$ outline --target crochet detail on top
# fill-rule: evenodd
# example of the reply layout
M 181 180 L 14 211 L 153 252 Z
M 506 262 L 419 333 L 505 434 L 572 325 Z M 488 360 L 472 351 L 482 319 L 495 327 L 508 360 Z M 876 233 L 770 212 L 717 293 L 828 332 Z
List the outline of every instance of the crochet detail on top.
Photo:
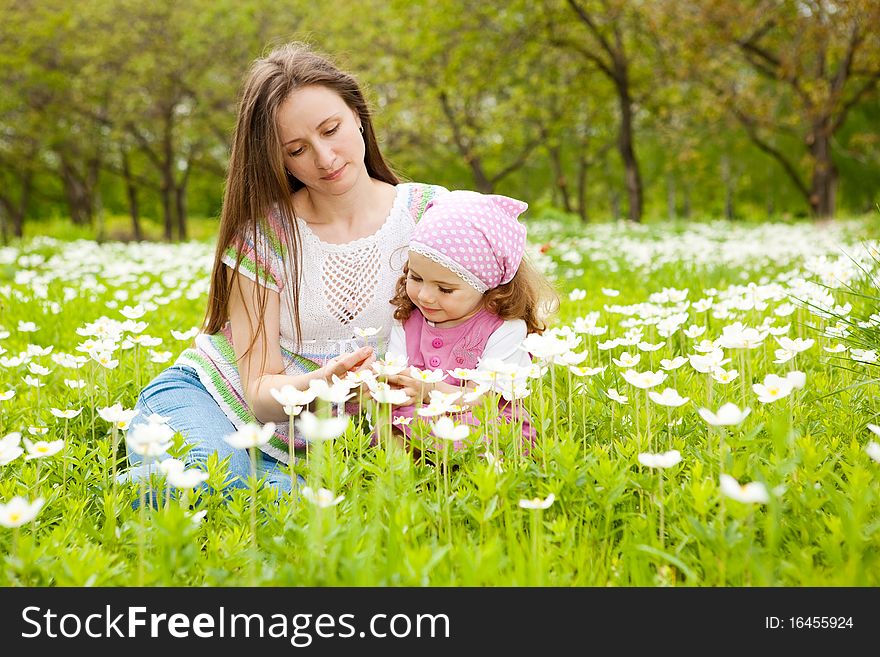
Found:
M 379 278 L 380 253 L 377 242 L 373 242 L 365 248 L 348 252 L 336 252 L 328 254 L 323 266 L 323 295 L 327 311 L 336 319 L 343 324 L 351 323 L 367 308 L 373 299 Z

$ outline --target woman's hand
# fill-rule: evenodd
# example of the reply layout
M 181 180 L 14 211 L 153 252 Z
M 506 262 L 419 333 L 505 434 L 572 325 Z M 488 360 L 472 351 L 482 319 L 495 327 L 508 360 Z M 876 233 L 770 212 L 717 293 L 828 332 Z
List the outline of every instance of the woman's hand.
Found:
M 370 366 L 375 359 L 375 355 L 371 346 L 364 346 L 354 352 L 342 354 L 329 360 L 320 368 L 315 372 L 328 383 L 332 383 L 334 375 L 343 379 L 348 372 L 355 372 Z

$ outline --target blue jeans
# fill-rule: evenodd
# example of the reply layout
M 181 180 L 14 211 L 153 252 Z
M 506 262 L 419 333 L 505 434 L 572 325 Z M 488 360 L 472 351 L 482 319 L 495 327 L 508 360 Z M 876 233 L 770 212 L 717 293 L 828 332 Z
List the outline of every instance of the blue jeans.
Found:
M 194 467 L 206 471 L 209 456 L 216 453 L 220 460 L 228 458 L 228 476 L 225 482 L 225 489 L 246 488 L 251 466 L 248 450 L 231 448 L 224 438 L 237 430 L 201 382 L 196 371 L 186 365 L 174 365 L 163 371 L 142 390 L 135 407 L 139 411 L 129 426 L 129 432 L 153 413 L 166 417 L 168 426 L 182 434 L 185 444 L 192 447 L 182 459 L 188 468 Z M 257 477 L 263 481 L 263 485 L 273 487 L 280 493 L 291 492 L 291 479 L 287 465 L 266 454 L 257 452 Z M 127 448 L 127 455 L 132 467 L 119 475 L 118 480 L 122 482 L 147 478 L 152 474 L 159 472 L 158 463 L 170 456 L 167 452 L 156 458 L 151 458 L 147 469 L 141 456 Z

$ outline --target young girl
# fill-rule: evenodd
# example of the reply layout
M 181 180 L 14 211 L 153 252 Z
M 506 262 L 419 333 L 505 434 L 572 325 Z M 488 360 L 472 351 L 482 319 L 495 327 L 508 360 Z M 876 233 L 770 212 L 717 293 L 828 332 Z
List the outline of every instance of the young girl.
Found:
M 543 302 L 555 299 L 552 287 L 523 259 L 527 228 L 517 219 L 528 207 L 526 203 L 500 195 L 485 195 L 470 191 L 453 191 L 436 196 L 429 204 L 410 238 L 408 260 L 392 301 L 396 321 L 389 339 L 388 354 L 406 355 L 409 365 L 424 370 L 446 370 L 447 376 L 443 382 L 426 385 L 405 372 L 389 378 L 389 383 L 407 391 L 410 405 L 394 408 L 394 416 L 414 417 L 414 405 L 428 403 L 431 390 L 453 392 L 461 390 L 461 382 L 449 372 L 458 369 L 478 369 L 490 361 L 527 368 L 531 363 L 530 354 L 518 348 L 529 332 L 541 333 L 546 327 L 539 313 L 545 308 Z M 500 416 L 511 422 L 519 420 L 513 404 L 500 398 L 499 405 Z M 527 417 L 522 416 L 523 434 L 531 443 L 536 435 Z M 456 416 L 456 421 L 473 425 L 480 424 L 471 411 Z M 400 429 L 408 436 L 410 427 L 400 422 Z

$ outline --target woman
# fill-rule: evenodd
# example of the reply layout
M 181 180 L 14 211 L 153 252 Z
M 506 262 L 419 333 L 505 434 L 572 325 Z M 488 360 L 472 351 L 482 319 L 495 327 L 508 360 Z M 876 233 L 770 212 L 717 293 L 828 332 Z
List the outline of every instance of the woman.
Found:
M 289 384 L 304 390 L 314 378 L 327 379 L 369 366 L 379 344 L 386 344 L 392 321 L 391 300 L 402 266 L 409 237 L 426 204 L 444 188 L 415 183 L 401 184 L 380 153 L 365 98 L 355 79 L 300 43 L 281 46 L 253 64 L 246 79 L 234 133 L 207 311 L 203 331 L 177 361 L 142 390 L 130 432 L 155 412 L 191 446 L 184 462 L 204 469 L 211 455 L 229 459 L 228 486 L 243 487 L 251 468 L 246 451 L 232 449 L 223 439 L 247 422 L 277 422 L 275 434 L 263 449 L 258 474 L 279 491 L 289 491 L 287 416 L 269 391 Z M 354 328 L 381 327 L 381 332 L 360 348 Z M 142 458 L 129 451 L 130 462 L 137 467 Z M 145 475 L 143 465 L 133 471 L 135 477 Z M 294 447 L 306 447 L 297 434 Z

